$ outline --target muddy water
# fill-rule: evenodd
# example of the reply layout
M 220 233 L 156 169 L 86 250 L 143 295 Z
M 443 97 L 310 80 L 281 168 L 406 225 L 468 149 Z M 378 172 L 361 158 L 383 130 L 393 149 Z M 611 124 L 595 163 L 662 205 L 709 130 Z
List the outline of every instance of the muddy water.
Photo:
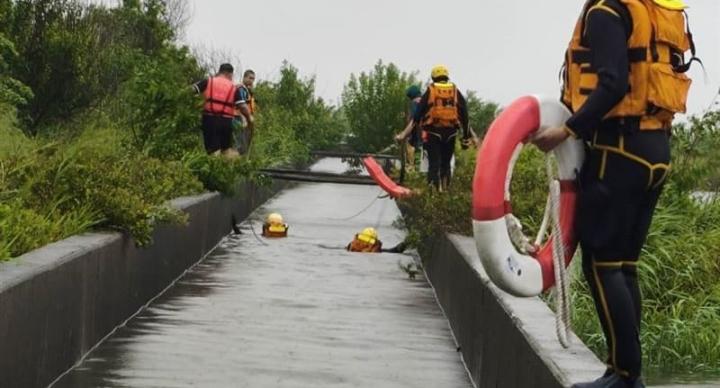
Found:
M 399 214 L 392 200 L 376 198 L 380 192 L 375 187 L 322 184 L 302 184 L 280 194 L 243 225 L 244 234 L 229 237 L 208 257 L 147 308 L 93 351 L 82 364 L 65 375 L 53 387 L 440 387 L 471 387 L 470 383 L 454 345 L 448 325 L 434 299 L 432 291 L 424 279 L 410 280 L 398 267 L 398 262 L 411 262 L 408 256 L 388 254 L 351 254 L 342 249 L 358 231 L 367 226 L 376 226 L 386 247 L 402 241 L 403 234 L 391 225 Z M 252 226 L 259 234 L 260 218 L 268 211 L 280 211 L 290 226 L 290 238 L 270 241 L 258 238 L 249 230 Z M 343 170 L 338 161 L 326 160 L 315 166 L 318 171 Z

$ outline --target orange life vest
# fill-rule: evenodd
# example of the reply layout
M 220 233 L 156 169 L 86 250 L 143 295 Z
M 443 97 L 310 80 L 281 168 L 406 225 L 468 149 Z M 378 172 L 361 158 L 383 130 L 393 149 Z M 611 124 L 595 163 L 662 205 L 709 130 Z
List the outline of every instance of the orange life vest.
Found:
M 689 69 L 689 63 L 685 63 L 684 53 L 691 49 L 695 61 L 695 49 L 684 12 L 680 9 L 665 8 L 653 0 L 620 0 L 628 9 L 632 18 L 633 30 L 628 40 L 628 57 L 630 65 L 629 88 L 624 98 L 606 115 L 605 119 L 639 118 L 640 129 L 646 130 L 669 129 L 675 114 L 685 112 L 688 93 L 692 81 L 684 74 Z M 576 25 L 573 36 L 566 54 L 562 101 L 574 112 L 579 110 L 599 83 L 597 71 L 591 67 L 591 49 L 585 46 L 583 37 L 588 14 L 598 8 L 620 17 L 620 13 L 606 4 L 605 0 L 591 0 L 587 4 Z
M 377 240 L 370 242 L 359 238 L 359 235 L 356 235 L 352 242 L 348 245 L 347 250 L 352 252 L 373 253 L 377 253 L 381 252 L 382 246 L 381 241 Z
M 205 114 L 230 118 L 234 118 L 235 108 L 235 100 L 236 88 L 232 81 L 220 76 L 219 76 L 209 78 L 208 84 L 204 92 L 205 101 L 204 110 Z
M 273 225 L 266 223 L 263 226 L 262 233 L 263 237 L 272 238 L 282 238 L 287 237 L 288 233 L 289 226 L 286 224 L 277 225 Z
M 429 109 L 422 124 L 427 127 L 444 128 L 457 128 L 460 124 L 458 106 L 458 92 L 456 87 L 453 83 L 448 82 L 444 83 L 434 83 L 429 86 L 429 96 L 428 101 Z
M 257 111 L 257 106 L 254 94 L 247 86 L 243 85 L 240 87 L 244 88 L 247 92 L 248 98 L 247 102 L 250 113 L 254 115 Z

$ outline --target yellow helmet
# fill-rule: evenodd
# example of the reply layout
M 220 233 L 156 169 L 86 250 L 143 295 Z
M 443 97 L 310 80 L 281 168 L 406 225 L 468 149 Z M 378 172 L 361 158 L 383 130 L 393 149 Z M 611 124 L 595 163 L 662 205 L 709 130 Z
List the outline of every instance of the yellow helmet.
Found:
M 449 71 L 447 67 L 447 66 L 440 64 L 435 66 L 434 66 L 431 71 L 431 78 L 436 79 L 434 78 L 443 77 L 448 77 L 449 79 Z
M 374 244 L 378 237 L 377 235 L 377 231 L 373 228 L 369 227 L 364 229 L 363 230 L 358 236 L 360 240 L 373 244 Z
M 283 216 L 278 213 L 272 213 L 267 216 L 266 221 L 268 224 L 273 225 L 279 225 L 284 223 Z
M 682 10 L 689 7 L 681 0 L 654 0 L 655 3 L 661 7 L 671 10 Z

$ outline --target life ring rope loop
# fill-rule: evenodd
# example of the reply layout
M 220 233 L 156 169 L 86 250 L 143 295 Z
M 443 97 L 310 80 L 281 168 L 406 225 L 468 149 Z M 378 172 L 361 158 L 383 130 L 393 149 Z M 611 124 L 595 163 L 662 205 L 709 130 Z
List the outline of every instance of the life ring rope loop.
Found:
M 532 255 L 518 251 L 513 243 L 519 241 L 524 248 L 527 237 L 511 236 L 512 228 L 523 230 L 517 219 L 512 213 L 510 186 L 512 171 L 526 139 L 538 130 L 563 125 L 569 116 L 567 108 L 555 99 L 532 96 L 517 99 L 499 115 L 490 127 L 477 156 L 475 176 L 473 183 L 473 229 L 478 253 L 485 270 L 496 285 L 507 292 L 519 296 L 536 296 L 556 284 L 553 256 L 554 244 L 562 245 L 565 266 L 571 261 L 577 246 L 573 230 L 577 192 L 574 173 L 580 168 L 584 155 L 583 145 L 579 140 L 571 139 L 565 141 L 553 152 L 557 163 L 557 184 L 560 198 L 557 202 L 559 234 L 556 239 L 551 236 L 542 247 Z M 536 241 L 541 242 L 544 232 Z

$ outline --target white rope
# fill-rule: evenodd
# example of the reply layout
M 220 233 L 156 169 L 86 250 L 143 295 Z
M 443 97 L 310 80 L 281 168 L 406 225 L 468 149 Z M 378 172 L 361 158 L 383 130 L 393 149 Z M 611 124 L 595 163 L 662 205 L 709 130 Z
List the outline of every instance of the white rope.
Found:
M 551 193 L 548 193 L 546 204 L 543 217 L 542 222 L 535 240 L 534 243 L 535 247 L 539 247 L 542 244 L 543 240 L 546 235 L 549 226 L 550 214 L 550 210 L 552 198 Z
M 541 225 L 533 245 L 530 240 L 523 232 L 523 224 L 511 213 L 506 215 L 505 220 L 510 239 L 516 248 L 523 254 L 534 251 L 540 247 L 546 235 L 549 227 L 551 229 L 553 265 L 555 278 L 556 320 L 556 331 L 559 342 L 566 349 L 570 347 L 571 320 L 569 290 L 570 285 L 567 270 L 565 264 L 565 250 L 560 222 L 560 202 L 561 192 L 560 183 L 556 176 L 552 156 L 547 156 L 546 161 L 547 174 L 549 182 L 549 192 Z M 515 149 L 510 162 L 508 174 L 505 184 L 505 200 L 510 202 L 510 185 L 512 177 L 512 172 L 522 149 L 522 144 Z
M 556 302 L 556 330 L 558 339 L 561 345 L 565 348 L 570 348 L 570 333 L 571 329 L 570 314 L 569 287 L 569 281 L 565 264 L 565 252 L 560 223 L 560 202 L 561 190 L 559 180 L 555 178 L 552 159 L 547 157 L 547 171 L 550 183 L 549 211 L 552 221 L 552 246 L 553 262 L 556 286 L 555 290 Z
M 508 233 L 512 243 L 523 255 L 534 250 L 534 247 L 523 231 L 523 226 L 520 220 L 511 213 L 508 213 L 505 217 Z M 510 161 L 508 171 L 505 182 L 504 193 L 504 200 L 509 203 L 511 199 L 510 188 L 514 169 L 523 148 L 523 144 L 521 143 L 515 148 Z

